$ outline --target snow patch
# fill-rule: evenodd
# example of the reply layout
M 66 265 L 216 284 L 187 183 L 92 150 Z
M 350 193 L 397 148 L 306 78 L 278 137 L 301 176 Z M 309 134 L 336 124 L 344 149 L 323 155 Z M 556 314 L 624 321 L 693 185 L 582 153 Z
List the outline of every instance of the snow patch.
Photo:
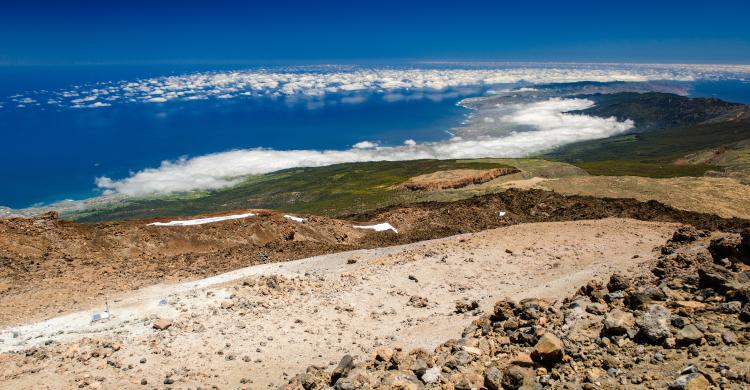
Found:
M 305 221 L 307 219 L 290 215 L 284 215 L 284 218 L 297 222 L 301 223 Z
M 396 233 L 398 233 L 397 229 L 390 224 L 388 223 L 380 223 L 380 224 L 364 226 L 362 225 L 357 226 L 353 226 L 353 228 L 364 229 L 370 229 L 379 232 L 384 231 L 391 230 Z
M 227 220 L 240 219 L 254 216 L 257 214 L 251 213 L 246 213 L 242 214 L 224 216 L 203 218 L 198 219 L 186 220 L 179 220 L 167 222 L 156 222 L 148 224 L 150 226 L 190 226 L 218 222 Z

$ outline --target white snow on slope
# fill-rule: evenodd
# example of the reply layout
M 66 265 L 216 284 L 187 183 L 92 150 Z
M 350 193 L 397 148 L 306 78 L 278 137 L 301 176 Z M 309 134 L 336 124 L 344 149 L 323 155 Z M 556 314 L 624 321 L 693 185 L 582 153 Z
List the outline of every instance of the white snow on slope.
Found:
M 178 220 L 167 222 L 156 222 L 148 224 L 150 226 L 190 226 L 218 222 L 227 220 L 240 219 L 254 216 L 257 214 L 251 213 L 246 213 L 242 214 L 224 216 L 212 217 L 196 219 L 188 220 Z
M 388 223 L 379 223 L 381 224 L 363 226 L 363 225 L 356 226 L 352 226 L 353 228 L 364 229 L 370 229 L 379 232 L 390 230 L 391 230 L 396 233 L 398 233 L 397 229 L 390 224 Z
M 284 215 L 284 218 L 288 219 L 293 221 L 302 223 L 303 222 L 307 219 L 303 218 L 290 215 Z

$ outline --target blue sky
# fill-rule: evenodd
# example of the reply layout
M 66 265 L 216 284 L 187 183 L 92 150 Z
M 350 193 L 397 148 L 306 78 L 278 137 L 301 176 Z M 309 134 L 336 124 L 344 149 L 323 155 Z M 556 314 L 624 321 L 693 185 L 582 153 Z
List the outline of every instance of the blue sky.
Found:
M 713 62 L 750 63 L 750 1 L 530 1 L 526 2 L 476 1 L 349 1 L 345 2 L 291 1 L 125 1 L 121 2 L 99 1 L 4 1 L 0 10 L 0 63 L 21 64 L 178 62 L 195 63 L 346 62 L 412 60 L 604 61 Z

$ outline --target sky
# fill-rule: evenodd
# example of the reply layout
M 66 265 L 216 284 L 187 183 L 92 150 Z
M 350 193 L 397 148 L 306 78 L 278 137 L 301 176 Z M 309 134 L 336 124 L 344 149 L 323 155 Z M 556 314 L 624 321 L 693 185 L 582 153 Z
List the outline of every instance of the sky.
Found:
M 750 63 L 750 29 L 746 20 L 750 12 L 750 1 L 640 1 L 420 1 L 224 1 L 63 1 L 5 0 L 0 8 L 0 64 L 179 63 L 283 63 L 429 61 L 433 60 L 508 61 Z

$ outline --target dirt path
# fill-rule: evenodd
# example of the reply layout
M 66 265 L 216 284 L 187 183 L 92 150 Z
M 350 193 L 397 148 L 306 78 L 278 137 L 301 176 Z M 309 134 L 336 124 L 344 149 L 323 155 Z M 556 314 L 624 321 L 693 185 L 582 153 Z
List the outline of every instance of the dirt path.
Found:
M 1 353 L 0 364 L 5 368 L 0 383 L 1 388 L 71 388 L 81 384 L 107 388 L 138 387 L 143 379 L 150 387 L 161 386 L 167 376 L 177 387 L 216 386 L 220 388 L 260 388 L 278 385 L 314 361 L 328 361 L 334 365 L 343 353 L 360 354 L 378 345 L 399 343 L 406 348 L 421 346 L 430 349 L 447 338 L 458 337 L 469 318 L 488 308 L 498 297 L 563 297 L 592 278 L 604 277 L 617 270 L 636 275 L 650 269 L 641 265 L 657 258 L 652 249 L 669 238 L 677 225 L 624 219 L 524 224 L 394 247 L 331 254 L 291 262 L 253 266 L 196 282 L 151 286 L 110 302 L 113 319 L 90 326 L 90 310 L 0 332 L 1 350 L 26 349 L 25 353 Z M 478 302 L 479 308 L 468 313 L 455 314 L 457 300 Z M 171 319 L 172 327 L 162 332 L 150 327 L 156 317 Z M 158 304 L 163 297 L 168 304 Z

